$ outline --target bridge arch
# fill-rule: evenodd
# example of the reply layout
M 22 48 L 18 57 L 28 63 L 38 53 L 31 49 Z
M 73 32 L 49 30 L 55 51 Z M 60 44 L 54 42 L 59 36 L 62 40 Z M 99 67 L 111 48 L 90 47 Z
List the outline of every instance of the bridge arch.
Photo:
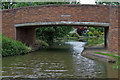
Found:
M 31 42 L 32 44 L 35 38 L 35 33 L 34 29 L 37 27 L 40 27 L 54 25 L 63 25 L 86 26 L 103 27 L 107 28 L 106 29 L 106 32 L 109 33 L 108 38 L 109 43 L 108 44 L 108 50 L 112 52 L 116 52 L 116 53 L 120 52 L 120 47 L 119 40 L 120 42 L 119 33 L 118 34 L 120 25 L 118 25 L 120 20 L 119 19 L 120 10 L 119 6 L 114 6 L 96 5 L 85 5 L 67 4 L 63 5 L 44 5 L 29 7 L 19 8 L 7 10 L 3 10 L 2 13 L 3 20 L 1 21 L 3 22 L 2 27 L 3 34 L 7 35 L 6 36 L 14 38 L 15 40 L 19 40 L 23 42 L 28 42 L 24 39 L 21 38 L 27 38 L 29 41 L 31 38 L 25 36 L 29 35 L 32 36 L 33 40 L 31 40 Z

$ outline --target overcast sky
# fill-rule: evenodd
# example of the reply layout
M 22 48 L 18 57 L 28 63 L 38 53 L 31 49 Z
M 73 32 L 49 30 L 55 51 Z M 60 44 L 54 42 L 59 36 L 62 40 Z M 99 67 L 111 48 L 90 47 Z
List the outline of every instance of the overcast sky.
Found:
M 95 0 L 80 0 L 80 3 L 83 4 L 95 4 Z

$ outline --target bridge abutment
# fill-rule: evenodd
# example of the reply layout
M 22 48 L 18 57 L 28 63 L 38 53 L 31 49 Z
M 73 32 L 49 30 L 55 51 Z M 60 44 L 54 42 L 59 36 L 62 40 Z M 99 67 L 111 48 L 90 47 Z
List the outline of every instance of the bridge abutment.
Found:
M 112 6 L 110 6 L 110 14 L 109 18 L 110 16 L 110 21 L 109 34 L 109 41 L 108 50 L 111 52 L 113 52 L 117 54 L 120 53 L 120 45 L 118 44 L 120 44 L 119 40 L 120 42 L 120 36 L 119 38 L 120 34 L 119 33 L 120 31 L 119 27 L 120 28 L 119 22 L 120 20 L 119 16 L 120 18 L 119 12 L 120 14 L 120 10 L 119 5 L 117 8 Z
M 17 27 L 16 30 L 16 40 L 20 41 L 27 45 L 31 45 L 34 44 L 34 43 L 36 39 L 36 35 L 35 28 L 33 27 L 24 28 L 20 27 Z

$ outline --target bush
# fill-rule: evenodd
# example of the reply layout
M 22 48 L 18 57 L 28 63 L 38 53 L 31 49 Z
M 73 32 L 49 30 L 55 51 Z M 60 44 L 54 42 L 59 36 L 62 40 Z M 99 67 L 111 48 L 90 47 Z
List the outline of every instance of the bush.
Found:
M 18 55 L 27 53 L 30 49 L 23 44 L 23 43 L 19 41 L 15 41 L 11 38 L 7 38 L 6 36 L 2 36 L 2 56 L 7 56 Z
M 45 41 L 41 40 L 37 40 L 36 39 L 35 44 L 40 45 L 45 47 L 49 47 L 49 46 Z
M 73 32 L 75 33 L 69 33 L 68 36 L 71 37 L 80 37 L 77 32 Z
M 104 35 L 104 28 L 98 27 L 97 28 L 93 27 L 88 27 L 89 33 L 88 31 L 88 36 L 99 36 L 97 37 Z
M 88 34 L 88 36 L 94 36 L 94 34 L 90 31 Z
M 105 43 L 104 42 L 104 36 L 100 36 L 102 37 L 90 38 L 88 39 L 87 44 L 88 47 L 96 46 L 97 45 Z

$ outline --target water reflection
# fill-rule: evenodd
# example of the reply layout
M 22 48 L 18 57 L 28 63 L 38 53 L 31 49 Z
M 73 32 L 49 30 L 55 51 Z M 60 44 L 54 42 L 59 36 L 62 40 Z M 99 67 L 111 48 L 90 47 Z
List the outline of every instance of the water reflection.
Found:
M 74 63 L 75 75 L 77 77 L 81 77 L 85 78 L 83 77 L 89 78 L 100 77 L 105 77 L 106 76 L 104 67 L 102 65 L 104 64 L 98 63 L 96 61 L 86 58 L 82 56 L 81 55 L 82 50 L 83 51 L 85 43 L 83 42 L 65 42 L 68 44 L 72 45 L 73 48 L 72 48 L 74 52 L 73 53 L 73 58 L 74 62 L 72 63 Z M 102 73 L 102 76 L 101 75 Z
M 47 49 L 44 49 L 39 51 L 33 52 L 29 54 L 20 56 L 16 56 L 8 57 L 3 58 L 3 69 L 2 74 L 3 72 L 3 79 L 4 77 L 8 77 L 19 78 L 17 77 L 24 78 L 78 78 L 87 77 L 91 78 L 95 77 L 100 78 L 109 77 L 108 72 L 109 71 L 110 73 L 110 69 L 112 69 L 116 74 L 116 71 L 111 68 L 109 67 L 112 65 L 104 63 L 103 63 L 86 58 L 81 56 L 81 52 L 83 51 L 85 43 L 83 42 L 73 42 L 69 41 L 71 42 L 67 42 L 64 44 L 62 44 L 58 46 L 53 46 Z M 115 74 L 114 76 L 111 77 L 115 77 Z

